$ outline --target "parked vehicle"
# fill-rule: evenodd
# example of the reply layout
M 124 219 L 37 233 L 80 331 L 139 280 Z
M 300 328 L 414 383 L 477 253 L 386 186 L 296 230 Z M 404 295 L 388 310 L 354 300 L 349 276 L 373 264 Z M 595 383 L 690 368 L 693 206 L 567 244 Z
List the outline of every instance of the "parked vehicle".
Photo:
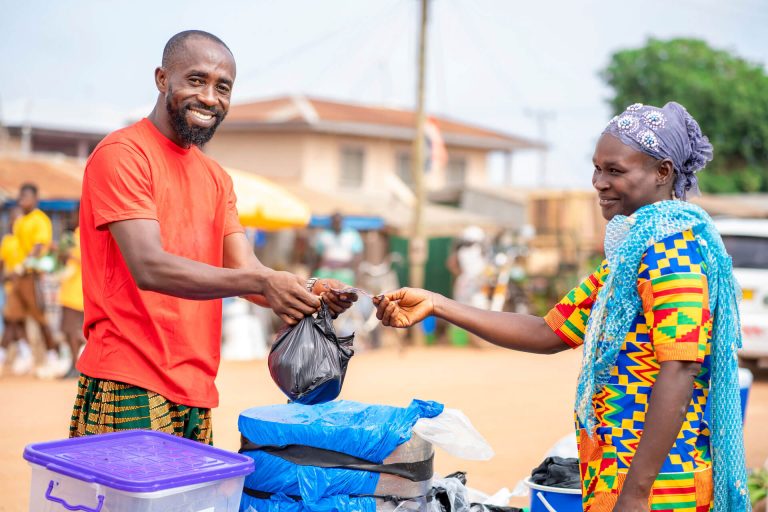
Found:
M 759 367 L 768 368 L 768 219 L 716 219 L 715 223 L 721 235 L 727 250 L 733 260 L 734 274 L 742 289 L 743 298 L 740 307 L 740 312 L 743 335 L 743 347 L 740 353 L 741 359 L 748 364 L 755 364 Z

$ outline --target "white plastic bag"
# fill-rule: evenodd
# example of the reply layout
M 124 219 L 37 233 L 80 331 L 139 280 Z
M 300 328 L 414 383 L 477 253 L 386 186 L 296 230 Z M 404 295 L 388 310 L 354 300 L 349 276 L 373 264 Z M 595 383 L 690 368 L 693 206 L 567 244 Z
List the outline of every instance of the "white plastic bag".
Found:
M 545 458 L 549 457 L 574 458 L 579 458 L 578 452 L 576 436 L 574 433 L 569 433 L 564 436 L 555 443 L 546 454 Z
M 443 449 L 451 455 L 468 460 L 490 460 L 494 455 L 494 451 L 488 443 L 474 427 L 466 416 L 458 409 L 446 409 L 439 415 L 432 418 L 422 418 L 418 420 L 413 428 L 413 432 L 425 440 Z
M 506 487 L 502 488 L 494 494 L 489 496 L 488 494 L 470 487 L 466 487 L 466 491 L 467 501 L 472 504 L 476 509 L 478 505 L 508 506 L 509 500 L 513 497 L 513 493 Z

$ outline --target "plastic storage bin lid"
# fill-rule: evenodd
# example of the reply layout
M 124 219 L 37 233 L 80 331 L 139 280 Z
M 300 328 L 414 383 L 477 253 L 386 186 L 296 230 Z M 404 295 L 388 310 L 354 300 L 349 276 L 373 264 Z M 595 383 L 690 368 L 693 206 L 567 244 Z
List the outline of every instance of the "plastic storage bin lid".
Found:
M 98 483 L 118 490 L 132 492 L 150 492 L 243 476 L 253 471 L 255 462 L 250 458 L 187 439 L 159 432 L 143 430 L 132 430 L 27 445 L 23 455 L 26 460 L 44 467 L 49 470 L 90 483 Z

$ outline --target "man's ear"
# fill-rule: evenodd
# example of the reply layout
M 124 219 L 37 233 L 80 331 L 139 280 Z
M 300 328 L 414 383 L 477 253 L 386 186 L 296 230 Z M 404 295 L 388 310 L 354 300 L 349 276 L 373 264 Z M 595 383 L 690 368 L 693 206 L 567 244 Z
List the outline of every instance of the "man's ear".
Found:
M 663 186 L 672 184 L 674 180 L 674 165 L 670 159 L 663 159 L 658 163 L 656 171 L 656 182 L 658 186 Z
M 165 69 L 161 67 L 157 67 L 155 71 L 155 81 L 158 91 L 162 93 L 166 93 L 168 88 L 168 77 Z

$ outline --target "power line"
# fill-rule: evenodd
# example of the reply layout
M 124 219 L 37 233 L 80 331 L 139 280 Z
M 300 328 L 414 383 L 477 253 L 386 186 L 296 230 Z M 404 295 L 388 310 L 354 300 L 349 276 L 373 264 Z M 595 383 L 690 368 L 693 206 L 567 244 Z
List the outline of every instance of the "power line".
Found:
M 490 70 L 502 86 L 513 91 L 513 93 L 525 103 L 526 101 L 522 92 L 517 85 L 513 77 L 507 75 L 505 66 L 501 65 L 492 65 L 493 60 L 499 63 L 504 63 L 507 59 L 498 56 L 494 57 L 489 54 L 489 50 L 494 50 L 500 45 L 494 45 L 489 43 L 483 32 L 479 30 L 472 20 L 472 16 L 465 10 L 460 1 L 451 2 L 462 12 L 463 16 L 458 17 L 458 25 L 475 48 L 478 55 L 485 57 L 485 69 Z
M 483 40 L 489 48 L 494 49 L 504 47 L 500 44 L 491 44 L 487 42 L 486 34 L 490 35 L 494 37 L 500 31 L 509 31 L 509 27 L 503 27 L 499 25 L 499 17 L 486 15 L 478 10 L 478 4 L 473 1 L 469 1 L 469 7 L 473 11 L 472 15 L 466 14 L 467 20 Z M 561 74 L 561 70 L 566 69 L 574 64 L 570 61 L 559 58 L 557 54 L 548 53 L 544 58 L 537 58 L 533 59 L 534 65 L 541 71 L 546 73 L 549 79 L 555 73 Z M 515 38 L 514 42 L 526 53 L 534 55 L 539 55 L 539 50 L 538 46 L 529 44 L 525 38 Z M 497 30 L 479 30 L 472 20 L 473 17 L 493 26 Z M 462 0 L 455 0 L 463 12 L 467 13 Z M 503 55 L 497 55 L 501 63 L 510 60 Z
M 382 9 L 373 14 L 360 19 L 351 20 L 309 41 L 303 43 L 286 51 L 264 64 L 242 74 L 242 79 L 246 79 L 271 72 L 288 63 L 310 50 L 315 50 L 321 45 L 348 31 L 352 26 L 358 30 L 377 18 L 382 14 L 403 0 L 393 0 Z
M 356 60 L 371 40 L 369 36 L 363 44 L 350 44 L 349 41 L 356 43 L 360 34 L 368 30 L 367 26 L 361 24 L 349 32 L 349 37 L 345 40 L 341 42 L 344 49 L 351 47 L 356 48 L 351 57 L 347 59 L 347 63 L 351 61 Z M 309 81 L 308 87 L 313 88 L 319 81 L 323 80 L 329 71 L 339 64 L 339 56 L 341 52 L 334 51 L 329 53 L 335 57 L 329 61 L 326 66 Z M 400 7 L 406 0 L 399 0 L 390 11 L 389 15 L 383 18 L 378 15 L 374 17 L 379 21 L 377 30 L 380 30 L 382 26 L 386 26 L 396 16 L 400 14 Z M 354 66 L 347 65 L 347 71 Z
M 348 93 L 355 96 L 361 86 L 372 77 L 375 73 L 366 74 L 369 69 L 375 65 L 381 69 L 382 62 L 388 63 L 388 59 L 378 53 L 375 58 L 368 57 L 363 59 L 363 64 L 358 67 L 357 62 L 365 53 L 368 47 L 379 47 L 381 41 L 389 42 L 386 48 L 387 57 L 393 54 L 391 42 L 398 39 L 393 36 L 400 32 L 403 24 L 401 19 L 404 13 L 402 7 L 405 3 L 404 0 L 391 12 L 390 16 L 381 20 L 375 32 L 367 37 L 364 44 L 358 46 L 356 51 L 348 61 L 347 72 L 359 75 L 358 80 L 348 89 Z

